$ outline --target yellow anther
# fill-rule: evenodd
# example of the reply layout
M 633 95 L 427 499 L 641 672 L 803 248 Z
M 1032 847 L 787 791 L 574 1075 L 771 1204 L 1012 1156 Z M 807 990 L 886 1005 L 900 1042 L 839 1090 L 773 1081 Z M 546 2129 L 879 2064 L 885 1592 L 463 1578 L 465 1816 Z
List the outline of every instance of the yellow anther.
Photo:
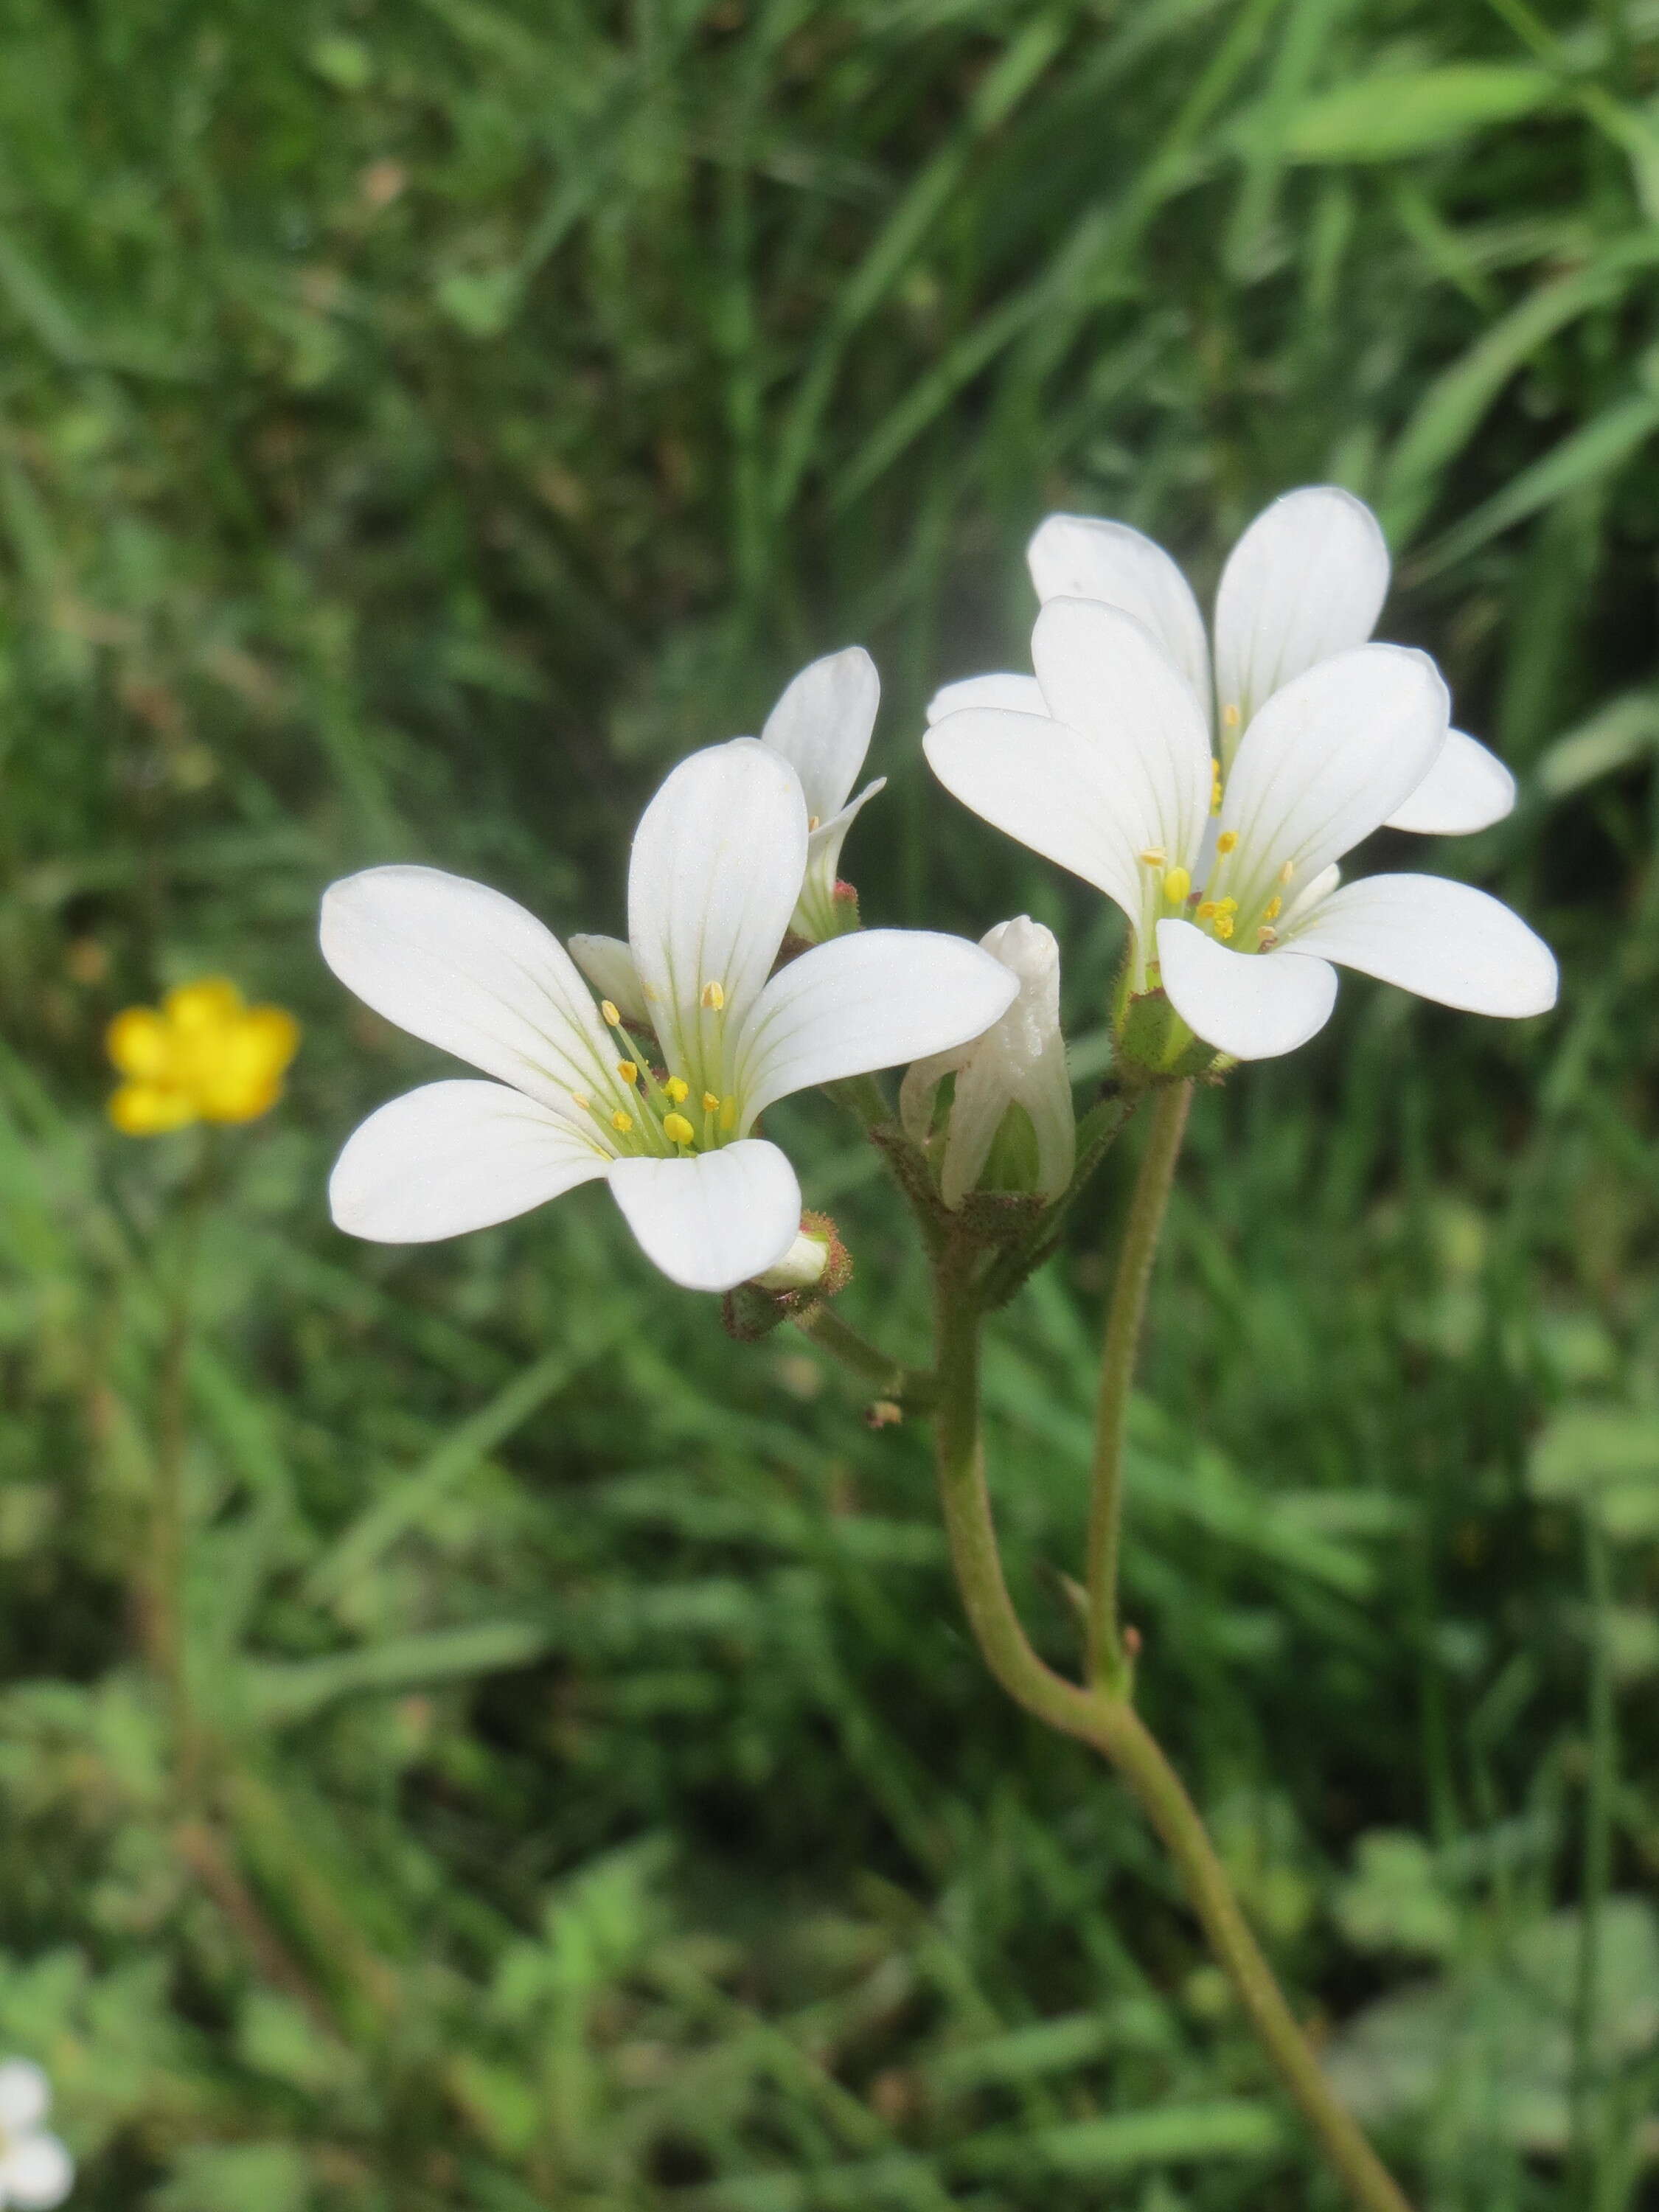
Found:
M 1291 881 L 1296 872 L 1294 861 L 1287 860 L 1282 866 L 1279 872 L 1278 879 L 1280 884 L 1287 886 Z
M 1191 891 L 1191 878 L 1189 871 L 1182 866 L 1167 870 L 1163 879 L 1162 888 L 1164 898 L 1173 903 L 1179 904 L 1186 900 Z
M 1231 830 L 1221 832 L 1217 840 L 1217 853 L 1221 855 L 1230 854 L 1237 848 L 1238 842 L 1237 832 Z
M 1275 921 L 1282 911 L 1283 902 L 1281 896 L 1275 895 L 1268 902 L 1264 911 L 1264 921 L 1270 923 Z
M 647 1002 L 655 1003 L 659 1000 L 659 994 L 655 987 L 647 982 L 643 987 L 643 997 Z
M 708 1115 L 717 1111 L 720 1103 L 717 1095 L 707 1091 L 702 1094 L 702 1103 L 703 1111 Z
M 612 1127 L 617 1133 L 626 1134 L 634 1128 L 634 1119 L 626 1110 L 619 1109 L 611 1116 Z
M 704 986 L 701 997 L 701 1003 L 703 1008 L 718 1012 L 723 1009 L 725 1003 L 725 994 L 722 985 L 718 981 L 711 981 Z
M 586 1095 L 580 1092 L 572 1091 L 571 1096 L 574 1103 L 583 1111 L 592 1111 L 592 1102 Z
M 665 1135 L 676 1145 L 688 1145 L 692 1142 L 695 1133 L 692 1123 L 684 1115 L 677 1112 L 672 1112 L 665 1116 L 662 1126 Z
M 820 819 L 817 815 L 810 816 L 808 824 L 809 835 L 817 830 L 820 825 Z
M 1266 950 L 1277 942 L 1279 933 L 1270 926 L 1265 923 L 1257 927 L 1258 949 Z
M 1153 847 L 1141 850 L 1139 854 L 1139 861 L 1147 866 L 1161 868 L 1165 866 L 1167 860 L 1167 852 L 1162 847 Z
M 677 1105 L 684 1102 L 689 1094 L 689 1085 L 684 1079 L 677 1076 L 670 1076 L 665 1083 L 663 1087 L 665 1094 L 673 1103 Z
M 1230 914 L 1218 913 L 1214 921 L 1214 933 L 1217 938 L 1224 941 L 1231 938 L 1234 932 L 1235 926 L 1233 918 Z
M 1239 902 L 1237 898 L 1226 896 L 1217 902 L 1218 912 L 1224 914 L 1237 914 Z
M 721 1102 L 720 1111 L 720 1121 L 722 1131 L 729 1133 L 736 1127 L 738 1117 L 738 1103 L 734 1096 L 727 1095 Z
M 1200 902 L 1197 909 L 1197 917 L 1200 921 L 1212 920 L 1218 911 L 1216 902 L 1212 900 L 1205 900 Z
M 614 1003 L 607 999 L 601 1001 L 600 1011 L 604 1020 L 609 1026 L 617 1027 L 620 1025 L 622 1018 L 619 1010 Z
M 1241 719 L 1241 712 L 1237 704 L 1230 702 L 1223 708 L 1222 720 L 1224 726 L 1230 730 L 1236 729 L 1239 725 Z
M 626 1085 L 632 1086 L 637 1082 L 639 1074 L 638 1065 L 631 1060 L 624 1059 L 617 1063 L 617 1072 Z

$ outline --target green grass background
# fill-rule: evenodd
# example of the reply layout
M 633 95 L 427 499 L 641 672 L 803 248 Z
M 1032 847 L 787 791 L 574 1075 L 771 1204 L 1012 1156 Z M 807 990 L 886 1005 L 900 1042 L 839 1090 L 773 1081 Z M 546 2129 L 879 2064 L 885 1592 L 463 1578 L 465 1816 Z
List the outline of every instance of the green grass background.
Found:
M 922 1431 L 867 1432 L 854 1393 L 786 1335 L 746 1349 L 646 1267 L 599 1192 L 457 1244 L 402 1253 L 349 1244 L 325 1219 L 326 1167 L 354 1121 L 434 1060 L 362 1014 L 319 965 L 313 917 L 331 877 L 397 857 L 483 877 L 563 928 L 617 927 L 630 824 L 668 763 L 757 721 L 805 658 L 860 639 L 885 682 L 872 766 L 891 780 L 848 849 L 867 920 L 981 929 L 1024 908 L 1061 930 L 1079 1069 L 1097 1073 L 1116 936 L 1104 904 L 990 834 L 927 785 L 916 740 L 934 683 L 1024 654 L 1026 532 L 1061 505 L 1152 528 L 1207 586 L 1235 531 L 1281 489 L 1335 478 L 1377 505 L 1399 560 L 1385 634 L 1426 646 L 1524 786 L 1516 817 L 1474 842 L 1376 857 L 1453 870 L 1515 899 L 1561 953 L 1560 1012 L 1516 1028 L 1452 1017 L 1358 980 L 1316 1043 L 1200 1099 L 1133 1425 L 1128 1604 L 1145 1636 L 1144 1705 L 1190 1779 L 1301 2012 L 1415 2192 L 1461 2212 L 1659 2203 L 1659 1626 L 1655 585 L 1659 526 L 1659 9 L 1651 0 L 3 0 L 0 193 L 0 2043 L 50 2067 L 89 2212 L 651 2212 L 1289 2211 L 1335 2205 L 1135 1814 L 1104 1771 L 1009 1711 L 966 1644 L 943 1565 Z M 190 1140 L 124 1141 L 103 1123 L 102 1026 L 117 1007 L 208 969 L 295 1008 L 307 1039 L 282 1109 L 225 1145 L 186 1352 L 167 1340 Z M 1067 1659 L 1103 1259 L 1133 1146 L 1115 1157 L 1065 1255 L 1005 1316 L 989 1369 L 994 1481 L 1018 1593 L 1045 1651 Z M 848 1314 L 919 1355 L 921 1281 L 869 1158 L 823 1104 L 779 1125 L 858 1254 Z M 142 1631 L 155 1577 L 155 1469 L 179 1434 L 189 1500 L 185 1642 L 204 1775 L 186 1804 Z

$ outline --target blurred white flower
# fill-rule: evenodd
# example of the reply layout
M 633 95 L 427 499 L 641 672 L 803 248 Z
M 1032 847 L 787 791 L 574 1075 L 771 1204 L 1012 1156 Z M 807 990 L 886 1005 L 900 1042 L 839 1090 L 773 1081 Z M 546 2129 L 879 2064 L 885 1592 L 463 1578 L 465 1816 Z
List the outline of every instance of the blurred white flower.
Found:
M 884 777 L 870 781 L 854 799 L 851 795 L 866 754 L 879 702 L 879 678 L 872 659 L 863 648 L 854 647 L 817 659 L 801 671 L 785 689 L 762 730 L 762 742 L 782 755 L 795 769 L 802 785 L 808 813 L 808 858 L 803 886 L 791 921 L 792 932 L 812 943 L 822 942 L 855 925 L 856 908 L 851 899 L 836 900 L 836 890 L 841 848 L 857 813 L 886 785 Z
M 778 1147 L 750 1133 L 764 1108 L 790 1093 L 955 1046 L 1000 1017 L 1017 988 L 1006 968 L 963 939 L 927 933 L 876 929 L 833 939 L 771 973 L 808 866 L 809 828 L 799 775 L 775 750 L 750 738 L 696 753 L 670 774 L 641 818 L 628 878 L 630 940 L 576 940 L 583 963 L 605 978 L 598 1006 L 568 953 L 524 908 L 484 886 L 421 866 L 378 867 L 332 885 L 323 901 L 321 948 L 334 973 L 380 1014 L 497 1079 L 440 1081 L 394 1100 L 365 1121 L 346 1145 L 330 1182 L 334 1219 L 351 1234 L 393 1243 L 441 1238 L 501 1221 L 603 1176 L 644 1251 L 673 1280 L 687 1288 L 722 1291 L 782 1262 L 801 1225 L 795 1172 Z
M 1242 736 L 1212 753 L 1202 623 L 1175 565 L 1130 530 L 1105 541 L 1140 588 L 1135 611 L 1100 598 L 1048 598 L 1030 643 L 1036 677 L 981 677 L 939 696 L 926 752 L 938 778 L 975 812 L 1116 899 L 1131 923 L 1128 992 L 1158 986 L 1198 1036 L 1241 1060 L 1264 1060 L 1313 1037 L 1337 1000 L 1332 959 L 1474 1014 L 1529 1015 L 1555 1006 L 1555 962 L 1544 942 L 1496 898 L 1434 876 L 1382 876 L 1337 890 L 1334 864 L 1371 832 L 1414 810 L 1424 826 L 1447 738 L 1447 689 L 1428 655 L 1392 645 L 1331 649 L 1344 629 L 1370 630 L 1388 568 L 1359 568 L 1362 536 L 1291 573 L 1274 520 L 1301 501 L 1304 515 L 1348 515 L 1335 493 L 1294 493 L 1253 526 L 1224 576 L 1216 659 Z M 1451 796 L 1472 787 L 1450 776 L 1435 827 L 1453 827 Z M 1266 548 L 1238 566 L 1253 538 Z
M 40 2067 L 22 2058 L 0 2061 L 0 2208 L 20 2208 L 20 2212 L 49 2212 L 68 2197 L 75 2178 L 72 2160 L 62 2142 L 43 2125 L 52 2102 L 47 2078 Z
M 994 927 L 981 940 L 981 946 L 1019 978 L 1019 993 L 1006 1012 L 977 1039 L 913 1064 L 901 1088 L 901 1117 L 913 1140 L 925 1146 L 929 1136 L 937 1091 L 946 1075 L 956 1078 L 940 1173 L 941 1194 L 955 1208 L 979 1182 L 1012 1109 L 1027 1118 L 1036 1145 L 1034 1189 L 1052 1200 L 1070 1182 L 1075 1158 L 1075 1120 L 1059 1012 L 1060 960 L 1058 944 L 1049 929 L 1022 915 Z
M 1250 720 L 1275 691 L 1319 661 L 1369 641 L 1388 589 L 1391 565 L 1381 528 L 1364 503 L 1335 487 L 1315 486 L 1285 494 L 1255 520 L 1235 546 L 1224 568 L 1215 603 L 1213 662 L 1197 600 L 1173 560 L 1152 539 L 1121 523 L 1062 514 L 1049 516 L 1028 546 L 1028 563 L 1040 600 L 1082 598 L 1119 608 L 1144 625 L 1195 696 L 1211 733 L 1218 779 L 1225 779 Z M 1450 728 L 1419 781 L 1392 809 L 1385 826 L 1425 834 L 1465 834 L 1486 827 L 1512 811 L 1515 780 L 1495 755 L 1468 735 Z M 929 722 L 969 705 L 997 705 L 1046 714 L 1036 678 L 1005 676 L 973 678 L 944 688 L 928 708 Z

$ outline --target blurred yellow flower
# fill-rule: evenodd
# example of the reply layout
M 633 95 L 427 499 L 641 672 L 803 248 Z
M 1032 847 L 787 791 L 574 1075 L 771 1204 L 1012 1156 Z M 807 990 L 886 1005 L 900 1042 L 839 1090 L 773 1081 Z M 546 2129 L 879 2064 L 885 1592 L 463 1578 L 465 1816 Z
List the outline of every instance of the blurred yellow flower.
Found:
M 115 1016 L 106 1035 L 110 1061 L 125 1079 L 108 1101 L 109 1119 L 125 1133 L 137 1136 L 166 1133 L 200 1120 L 231 1123 L 249 1121 L 264 1114 L 279 1098 L 284 1074 L 298 1048 L 300 1031 L 292 1015 L 275 1005 L 247 1006 L 234 982 L 209 976 L 167 992 L 159 1008 L 135 1006 Z

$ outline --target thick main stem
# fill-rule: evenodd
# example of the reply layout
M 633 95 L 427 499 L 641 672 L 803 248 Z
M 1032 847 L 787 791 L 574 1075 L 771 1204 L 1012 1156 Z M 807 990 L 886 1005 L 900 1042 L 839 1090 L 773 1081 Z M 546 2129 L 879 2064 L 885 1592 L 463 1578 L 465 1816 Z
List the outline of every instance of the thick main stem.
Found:
M 1123 1465 L 1129 1398 L 1152 1273 L 1191 1103 L 1193 1084 L 1190 1079 L 1160 1088 L 1133 1193 L 1106 1321 L 1097 1403 L 1086 1572 L 1088 1680 L 1118 1692 L 1126 1687 L 1128 1675 L 1119 1621 L 1119 1560 L 1122 1515 Z
M 1030 1645 L 1006 1588 L 985 1481 L 978 1405 L 978 1316 L 958 1287 L 943 1278 L 939 1285 L 939 1407 L 935 1419 L 939 1475 L 952 1561 L 969 1621 L 990 1670 L 1011 1697 L 1047 1724 L 1091 1745 L 1110 1762 L 1132 1790 L 1179 1869 L 1192 1907 L 1280 2080 L 1303 2114 L 1332 2167 L 1364 2212 L 1410 2212 L 1409 2203 L 1331 2089 L 1251 1932 L 1194 1804 L 1158 1744 L 1125 1698 L 1099 1685 L 1082 1688 L 1050 1670 Z

